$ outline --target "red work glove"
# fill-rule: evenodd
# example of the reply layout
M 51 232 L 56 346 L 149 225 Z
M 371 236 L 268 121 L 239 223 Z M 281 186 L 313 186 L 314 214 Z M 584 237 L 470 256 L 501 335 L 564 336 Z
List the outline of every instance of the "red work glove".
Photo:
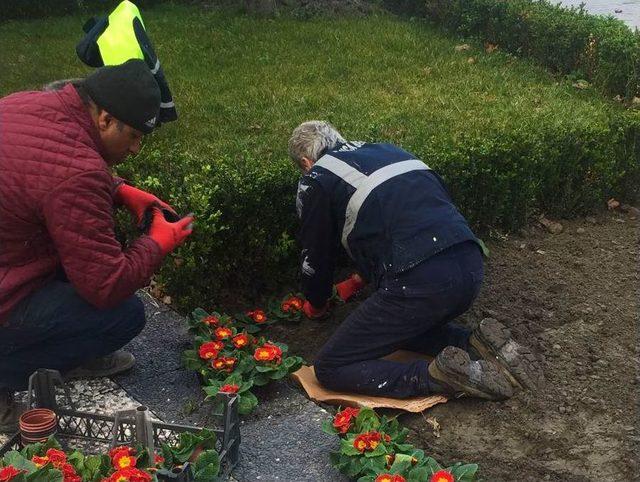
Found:
M 152 223 L 149 231 L 149 235 L 160 247 L 163 256 L 171 252 L 178 246 L 183 243 L 186 238 L 192 233 L 192 224 L 194 220 L 194 216 L 187 216 L 174 223 L 166 221 L 162 212 L 158 207 L 154 207 Z
M 328 310 L 328 303 L 321 309 L 316 309 L 309 301 L 305 301 L 303 305 L 303 312 L 307 318 L 312 319 L 318 319 L 323 317 L 327 314 Z
M 362 278 L 356 273 L 354 273 L 346 280 L 336 284 L 336 291 L 338 295 L 342 300 L 346 302 L 365 286 L 366 284 Z
M 156 205 L 169 210 L 177 215 L 172 207 L 152 194 L 123 183 L 118 188 L 115 195 L 116 201 L 122 203 L 131 213 L 136 219 L 137 223 L 141 222 L 144 212 L 149 206 Z

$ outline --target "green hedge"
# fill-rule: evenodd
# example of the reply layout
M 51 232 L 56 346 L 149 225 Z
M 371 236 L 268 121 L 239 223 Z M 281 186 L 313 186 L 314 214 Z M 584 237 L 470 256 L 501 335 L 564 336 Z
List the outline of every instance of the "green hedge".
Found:
M 79 13 L 82 14 L 103 14 L 112 10 L 122 0 L 0 0 L 0 23 L 7 20 L 28 19 L 34 19 L 45 17 L 59 16 Z M 134 3 L 141 8 L 149 8 L 165 0 L 134 0 Z
M 622 95 L 629 99 L 640 94 L 640 33 L 631 31 L 623 22 L 613 18 L 591 15 L 582 8 L 567 8 L 544 1 L 527 0 L 422 0 L 425 15 L 439 24 L 464 36 L 472 36 L 499 46 L 503 50 L 520 55 L 528 56 L 557 72 L 571 75 L 591 81 L 609 95 Z
M 445 177 L 456 203 L 479 232 L 492 228 L 516 228 L 523 225 L 532 215 L 542 212 L 554 217 L 571 217 L 589 212 L 612 195 L 630 202 L 638 199 L 640 146 L 640 117 L 632 113 L 603 123 L 572 125 L 565 123 L 543 125 L 536 128 L 526 125 L 490 132 L 480 136 L 463 136 L 447 142 L 437 139 L 416 153 Z M 298 173 L 286 162 L 267 165 L 238 164 L 237 158 L 219 159 L 213 164 L 208 159 L 158 151 L 147 153 L 149 171 L 140 166 L 130 175 L 139 185 L 164 194 L 165 198 L 180 200 L 198 215 L 194 238 L 173 257 L 179 259 L 180 270 L 171 262 L 165 263 L 160 277 L 186 308 L 209 302 L 236 303 L 243 296 L 253 298 L 293 280 L 298 248 L 294 240 L 296 225 L 293 208 Z M 172 159 L 171 167 L 160 175 L 156 168 L 168 157 Z

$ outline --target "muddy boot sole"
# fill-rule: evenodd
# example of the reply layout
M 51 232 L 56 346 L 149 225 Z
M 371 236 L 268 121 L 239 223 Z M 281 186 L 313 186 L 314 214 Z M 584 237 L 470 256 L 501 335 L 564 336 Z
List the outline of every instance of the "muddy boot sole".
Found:
M 487 318 L 482 320 L 471 336 L 469 341 L 471 346 L 486 360 L 493 361 L 516 388 L 525 388 L 531 390 L 538 388 L 545 382 L 540 361 L 529 348 L 520 344 L 513 340 L 509 329 L 495 319 Z
M 502 400 L 511 397 L 513 393 L 513 389 L 509 381 L 496 366 L 484 360 L 472 361 L 468 353 L 456 347 L 445 347 L 429 365 L 429 374 L 435 381 L 449 389 L 457 395 L 466 395 L 491 400 Z

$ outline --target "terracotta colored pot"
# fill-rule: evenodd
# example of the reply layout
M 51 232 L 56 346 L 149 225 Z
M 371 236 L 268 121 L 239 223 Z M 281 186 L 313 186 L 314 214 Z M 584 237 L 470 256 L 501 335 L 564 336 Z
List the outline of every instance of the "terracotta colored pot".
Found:
M 55 412 L 48 409 L 33 409 L 22 414 L 19 420 L 20 430 L 23 444 L 27 444 L 45 440 L 57 431 L 58 420 Z

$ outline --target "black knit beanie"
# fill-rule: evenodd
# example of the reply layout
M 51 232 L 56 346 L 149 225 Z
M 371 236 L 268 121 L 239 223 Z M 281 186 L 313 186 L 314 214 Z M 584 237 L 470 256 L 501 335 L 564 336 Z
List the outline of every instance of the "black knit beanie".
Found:
M 124 63 L 116 66 L 106 66 L 97 69 L 84 80 L 84 86 L 87 93 L 96 104 L 124 123 L 146 134 L 152 132 L 156 124 L 161 102 L 160 90 L 157 83 L 145 62 L 139 59 L 131 59 Z

